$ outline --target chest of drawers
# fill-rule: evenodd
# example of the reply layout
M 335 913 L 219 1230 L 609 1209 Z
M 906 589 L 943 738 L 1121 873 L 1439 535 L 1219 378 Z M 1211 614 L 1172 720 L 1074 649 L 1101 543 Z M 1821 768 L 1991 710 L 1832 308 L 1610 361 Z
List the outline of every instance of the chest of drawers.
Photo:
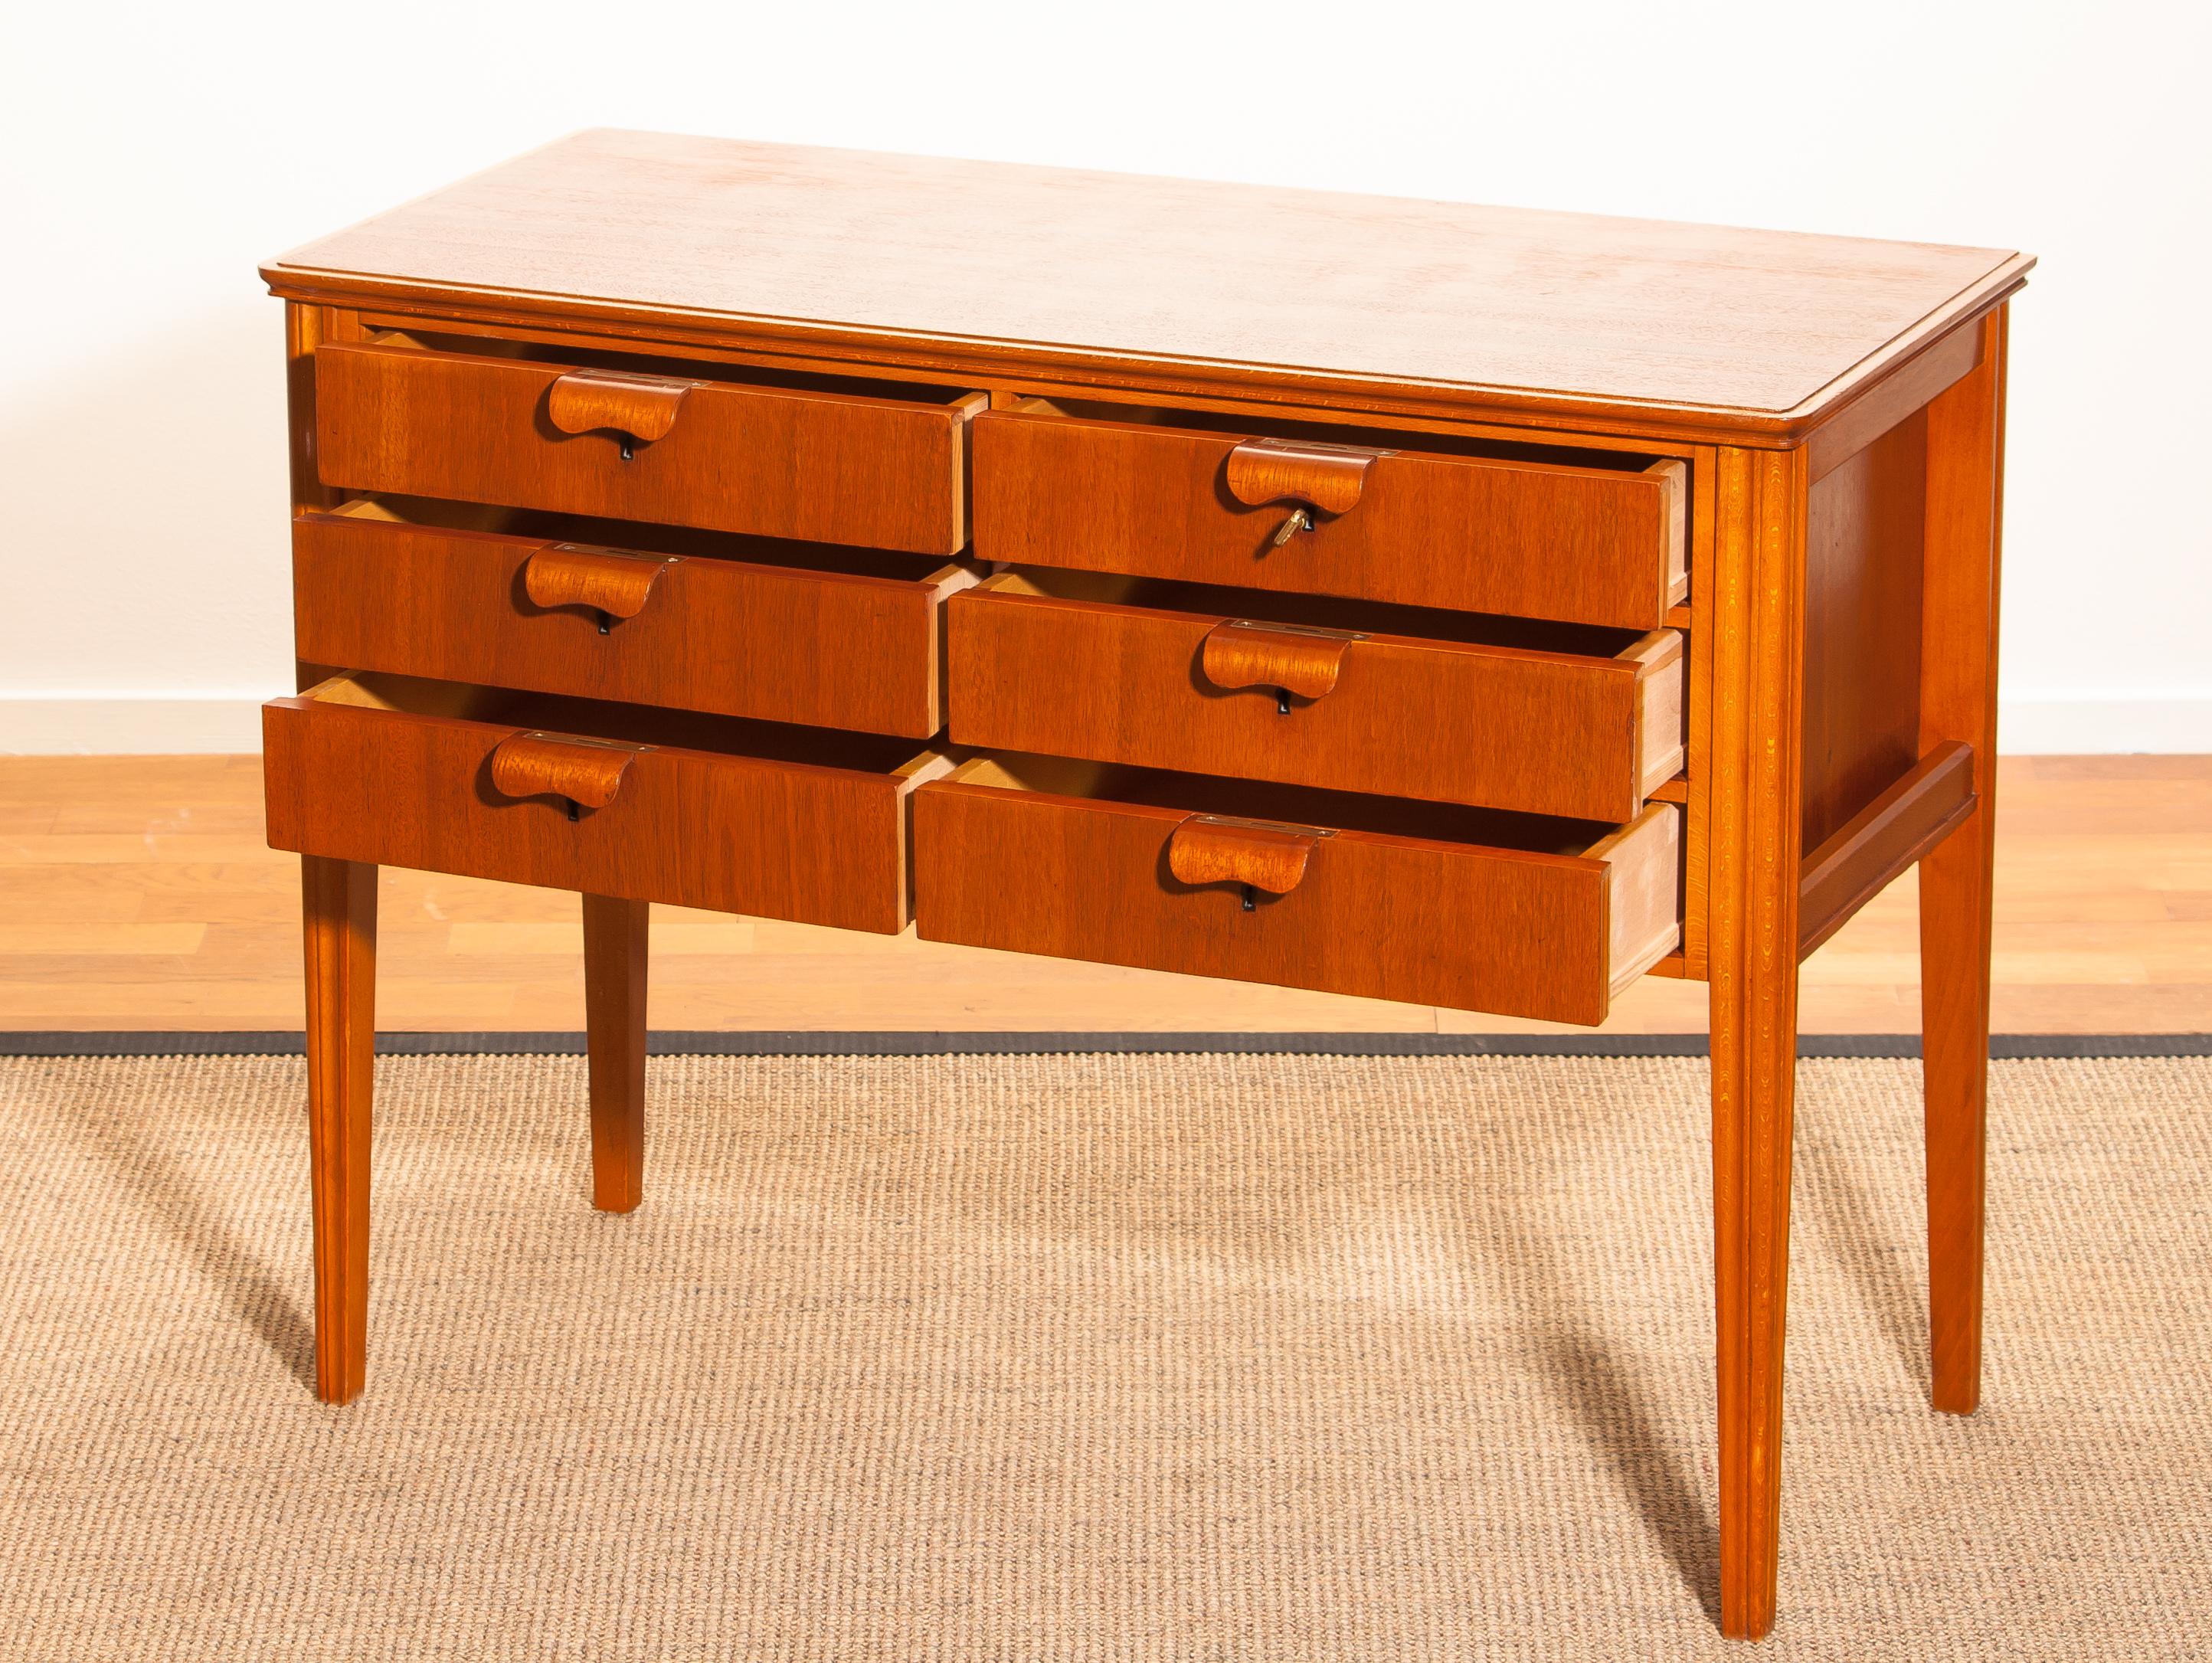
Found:
M 264 267 L 289 314 L 298 693 L 265 711 L 270 839 L 303 856 L 319 1391 L 342 1403 L 364 1381 L 376 868 L 388 863 L 575 890 L 584 911 L 595 1198 L 619 1212 L 642 1195 L 647 907 L 659 901 L 1008 949 L 1591 1024 L 1642 974 L 1711 983 L 1723 1626 L 1755 1636 L 1774 1616 L 1796 964 L 1862 903 L 1916 862 L 1922 871 L 1934 1399 L 1961 1413 L 1978 1402 L 1996 579 L 2007 303 L 2031 263 L 2017 255 L 597 131 L 574 137 Z

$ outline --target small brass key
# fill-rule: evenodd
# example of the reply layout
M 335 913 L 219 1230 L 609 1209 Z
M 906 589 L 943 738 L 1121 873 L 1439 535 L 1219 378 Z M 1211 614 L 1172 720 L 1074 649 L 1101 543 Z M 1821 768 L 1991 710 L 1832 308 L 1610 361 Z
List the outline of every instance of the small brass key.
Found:
M 1273 539 L 1271 548 L 1278 549 L 1287 544 L 1296 533 L 1314 529 L 1315 523 L 1309 511 L 1304 506 L 1294 509 L 1283 523 Z

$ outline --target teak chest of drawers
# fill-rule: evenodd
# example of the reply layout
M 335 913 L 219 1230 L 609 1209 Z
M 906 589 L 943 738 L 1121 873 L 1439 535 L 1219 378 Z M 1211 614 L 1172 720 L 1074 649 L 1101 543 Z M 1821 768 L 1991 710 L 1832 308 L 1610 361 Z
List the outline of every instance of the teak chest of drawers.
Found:
M 2020 255 L 597 131 L 572 137 L 283 258 L 264 274 L 288 303 L 299 693 L 266 708 L 270 839 L 303 856 L 319 1392 L 342 1403 L 363 1384 L 376 867 L 391 863 L 574 890 L 583 897 L 596 1200 L 623 1211 L 641 1195 L 647 908 L 654 900 L 1010 949 L 1590 1024 L 1640 974 L 1711 983 L 1723 1626 L 1756 1636 L 1773 1618 L 1797 962 L 1912 863 L 1921 866 L 1934 1401 L 1962 1414 L 1978 1398 L 1997 562 L 2007 302 L 2031 264 Z

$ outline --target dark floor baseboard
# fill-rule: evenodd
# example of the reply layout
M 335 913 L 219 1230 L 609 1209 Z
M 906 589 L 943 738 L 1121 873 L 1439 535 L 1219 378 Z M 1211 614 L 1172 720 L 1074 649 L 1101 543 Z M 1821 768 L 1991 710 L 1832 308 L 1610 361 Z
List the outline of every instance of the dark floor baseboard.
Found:
M 969 1054 L 1025 1055 L 1079 1053 L 1182 1054 L 1209 1053 L 1422 1057 L 1448 1056 L 1705 1057 L 1710 1050 L 1705 1034 L 1592 1036 L 1309 1033 L 693 1032 L 662 1031 L 652 1033 L 647 1049 L 655 1055 L 927 1056 Z M 300 1032 L 114 1032 L 0 1033 L 0 1056 L 298 1055 L 304 1047 Z M 2000 1059 L 2212 1056 L 2212 1033 L 2097 1035 L 1994 1035 L 1990 1054 Z M 377 1050 L 382 1055 L 580 1054 L 585 1049 L 581 1033 L 387 1033 L 378 1035 Z M 1803 1035 L 1797 1049 L 1801 1057 L 1918 1057 L 1917 1035 Z

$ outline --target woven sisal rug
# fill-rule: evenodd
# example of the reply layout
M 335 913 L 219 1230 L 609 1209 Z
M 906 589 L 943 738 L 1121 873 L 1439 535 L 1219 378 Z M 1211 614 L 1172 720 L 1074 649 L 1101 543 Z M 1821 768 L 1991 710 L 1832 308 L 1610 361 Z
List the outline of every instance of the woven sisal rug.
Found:
M 301 1064 L 279 1057 L 0 1062 L 0 1654 L 23 1659 L 1007 1660 L 2041 1659 L 2212 1656 L 2212 1059 L 2012 1062 L 1993 1067 L 1987 1406 L 1966 1422 L 1926 1408 L 1916 1063 L 1831 1060 L 1802 1064 L 1780 1628 L 1755 1654 L 1716 1638 L 1705 1064 L 1687 1060 L 1213 1056 L 656 1059 L 647 1206 L 620 1221 L 589 1210 L 580 1060 L 391 1057 L 380 1063 L 370 1388 L 347 1410 L 312 1402 Z

